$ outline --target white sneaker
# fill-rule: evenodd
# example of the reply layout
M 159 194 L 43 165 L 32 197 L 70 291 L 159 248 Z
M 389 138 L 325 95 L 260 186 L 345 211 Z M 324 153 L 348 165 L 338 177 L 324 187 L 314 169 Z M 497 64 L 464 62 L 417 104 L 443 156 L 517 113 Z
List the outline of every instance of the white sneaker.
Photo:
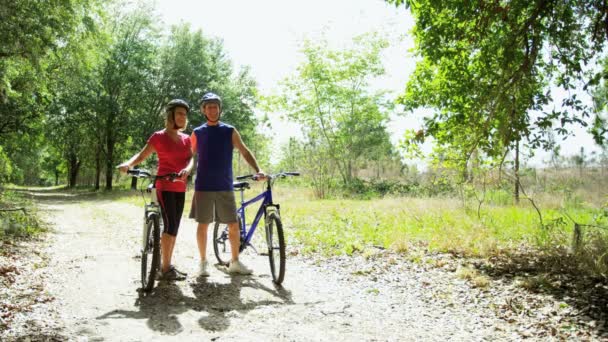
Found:
M 238 260 L 236 261 L 231 261 L 229 266 L 228 268 L 228 272 L 232 274 L 241 274 L 248 275 L 253 273 L 253 271 Z
M 208 271 L 208 263 L 205 259 L 205 261 L 201 261 L 199 265 L 199 271 L 198 275 L 203 277 L 207 277 L 210 275 Z

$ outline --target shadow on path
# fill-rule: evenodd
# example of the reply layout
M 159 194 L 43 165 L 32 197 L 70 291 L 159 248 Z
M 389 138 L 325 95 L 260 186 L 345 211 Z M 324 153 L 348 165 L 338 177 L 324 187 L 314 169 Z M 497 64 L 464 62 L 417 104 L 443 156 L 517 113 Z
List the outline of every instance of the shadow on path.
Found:
M 244 276 L 232 276 L 229 283 L 221 283 L 209 282 L 206 277 L 198 277 L 195 282 L 189 284 L 195 297 L 185 296 L 180 287 L 174 283 L 160 282 L 149 295 L 141 293 L 135 304 L 139 309 L 138 311 L 116 309 L 102 315 L 96 319 L 147 319 L 147 325 L 151 330 L 171 335 L 177 335 L 185 329 L 177 316 L 188 311 L 194 311 L 202 314 L 198 322 L 201 328 L 209 332 L 225 331 L 230 327 L 230 321 L 229 312 L 235 311 L 244 314 L 260 306 L 281 305 L 292 305 L 291 292 L 279 286 L 271 288 L 264 285 L 252 277 Z M 251 288 L 261 290 L 271 295 L 270 299 L 257 301 L 243 300 L 240 293 L 243 288 Z

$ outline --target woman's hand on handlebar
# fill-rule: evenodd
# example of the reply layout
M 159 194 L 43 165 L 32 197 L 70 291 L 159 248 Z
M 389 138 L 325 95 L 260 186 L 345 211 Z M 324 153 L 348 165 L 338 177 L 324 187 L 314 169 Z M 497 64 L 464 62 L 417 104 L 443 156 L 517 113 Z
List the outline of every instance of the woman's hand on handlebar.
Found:
M 125 173 L 129 170 L 130 166 L 128 163 L 123 163 L 119 165 L 115 168 L 119 169 L 120 172 Z

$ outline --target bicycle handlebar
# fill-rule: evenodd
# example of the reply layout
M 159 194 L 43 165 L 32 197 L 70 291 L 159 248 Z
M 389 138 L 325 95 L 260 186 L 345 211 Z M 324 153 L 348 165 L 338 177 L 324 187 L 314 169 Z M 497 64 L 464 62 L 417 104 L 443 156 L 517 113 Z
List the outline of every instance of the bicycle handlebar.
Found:
M 170 181 L 174 181 L 178 176 L 179 175 L 175 172 L 163 175 L 154 175 L 150 172 L 146 170 L 140 169 L 129 169 L 128 171 L 127 169 L 127 174 L 133 177 L 140 178 L 149 178 L 153 177 L 156 179 L 165 179 Z
M 299 176 L 301 172 L 281 172 L 279 173 L 266 175 L 266 177 L 270 179 L 281 178 L 289 176 Z M 236 180 L 242 180 L 249 179 L 256 180 L 259 178 L 255 175 L 253 174 L 249 174 L 247 175 L 238 176 L 237 175 Z

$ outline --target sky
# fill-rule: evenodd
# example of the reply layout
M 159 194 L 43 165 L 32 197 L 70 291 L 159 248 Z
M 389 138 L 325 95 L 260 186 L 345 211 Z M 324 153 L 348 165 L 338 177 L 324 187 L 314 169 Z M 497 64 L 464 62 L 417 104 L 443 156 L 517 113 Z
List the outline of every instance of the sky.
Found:
M 373 83 L 372 88 L 392 91 L 395 97 L 404 91 L 405 85 L 415 66 L 415 59 L 410 51 L 413 46 L 413 39 L 409 34 L 414 23 L 409 11 L 402 6 L 398 8 L 381 0 L 259 0 L 255 1 L 247 0 L 214 1 L 202 0 L 156 0 L 156 8 L 166 26 L 188 22 L 194 30 L 201 29 L 205 35 L 219 38 L 223 40 L 225 50 L 237 69 L 242 66 L 249 66 L 253 77 L 257 80 L 261 94 L 269 94 L 276 90 L 279 82 L 294 73 L 301 59 L 300 44 L 305 38 L 314 39 L 324 33 L 332 48 L 347 47 L 352 38 L 365 32 L 378 31 L 388 34 L 391 44 L 382 57 L 387 74 Z M 392 115 L 388 128 L 394 144 L 398 143 L 407 128 L 420 128 L 425 111 L 421 110 L 407 115 Z M 298 136 L 300 130 L 297 125 L 281 119 L 277 113 L 270 113 L 273 124 L 272 132 L 265 132 L 273 136 L 276 150 L 292 136 Z M 576 137 L 568 139 L 562 146 L 562 155 L 572 155 L 578 152 L 583 145 L 587 151 L 593 150 L 592 138 L 581 129 L 575 129 Z M 545 153 L 539 153 L 528 163 L 539 166 L 550 157 Z

